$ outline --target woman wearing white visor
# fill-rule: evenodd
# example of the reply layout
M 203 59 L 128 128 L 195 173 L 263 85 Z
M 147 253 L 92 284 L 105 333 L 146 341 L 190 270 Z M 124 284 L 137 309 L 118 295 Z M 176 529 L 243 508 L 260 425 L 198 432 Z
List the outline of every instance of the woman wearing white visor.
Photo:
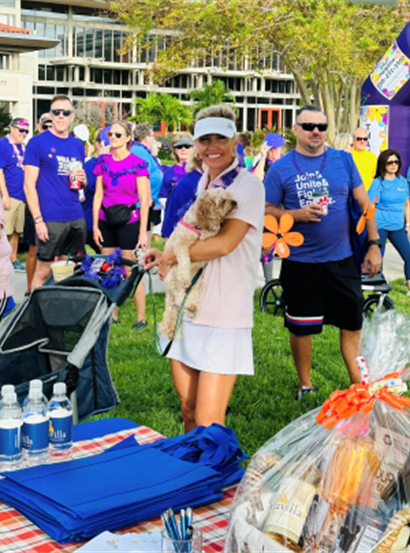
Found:
M 198 186 L 198 195 L 210 187 L 227 187 L 239 205 L 237 210 L 226 219 L 219 233 L 214 237 L 196 243 L 190 250 L 191 261 L 208 261 L 204 274 L 204 284 L 198 313 L 195 319 L 183 319 L 180 338 L 175 339 L 169 352 L 174 383 L 181 402 L 182 415 L 186 433 L 199 425 L 224 424 L 226 409 L 238 374 L 250 375 L 254 373 L 252 346 L 253 298 L 257 276 L 263 225 L 265 199 L 263 186 L 260 179 L 239 167 L 236 152 L 237 145 L 235 115 L 232 109 L 223 104 L 204 109 L 197 116 L 194 134 L 195 146 L 199 156 L 208 168 L 200 179 Z M 147 269 L 159 264 L 158 272 L 163 279 L 177 261 L 172 249 L 162 253 L 153 249 L 145 255 L 144 264 Z

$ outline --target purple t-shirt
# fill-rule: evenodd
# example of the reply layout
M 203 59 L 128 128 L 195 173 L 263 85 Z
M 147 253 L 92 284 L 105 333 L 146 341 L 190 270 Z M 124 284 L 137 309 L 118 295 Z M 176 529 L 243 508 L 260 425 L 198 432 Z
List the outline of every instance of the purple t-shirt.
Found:
M 139 200 L 136 178 L 140 177 L 149 176 L 148 165 L 145 161 L 131 153 L 126 158 L 120 161 L 113 160 L 112 155 L 104 155 L 99 157 L 94 171 L 94 175 L 102 176 L 103 190 L 104 192 L 102 201 L 102 205 L 106 208 L 120 204 L 124 204 L 129 206 L 136 205 Z M 134 223 L 140 219 L 139 210 L 135 207 L 128 224 Z M 101 208 L 99 214 L 99 219 L 105 221 L 106 216 Z

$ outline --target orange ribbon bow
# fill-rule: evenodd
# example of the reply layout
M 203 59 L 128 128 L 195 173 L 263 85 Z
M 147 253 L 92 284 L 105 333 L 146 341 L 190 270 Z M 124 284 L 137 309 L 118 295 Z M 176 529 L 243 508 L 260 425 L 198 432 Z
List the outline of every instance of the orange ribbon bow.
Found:
M 262 247 L 267 248 L 272 247 L 280 257 L 285 258 L 290 255 L 290 250 L 289 245 L 297 247 L 303 244 L 304 238 L 302 234 L 297 232 L 289 232 L 295 222 L 293 216 L 288 213 L 285 213 L 281 216 L 279 224 L 273 215 L 266 215 L 264 219 L 264 227 L 269 231 L 263 233 L 262 242 Z
M 356 230 L 359 235 L 364 231 L 366 219 L 371 219 L 375 214 L 377 209 L 375 206 L 378 196 L 371 203 L 367 203 L 361 217 L 360 218 L 357 224 Z
M 391 373 L 376 381 L 370 384 L 352 384 L 348 390 L 337 390 L 331 394 L 329 398 L 325 401 L 320 412 L 316 418 L 316 422 L 324 426 L 329 429 L 336 425 L 342 419 L 346 419 L 359 412 L 363 414 L 367 414 L 373 409 L 374 403 L 377 397 L 384 401 L 395 408 L 401 410 L 405 407 L 410 407 L 410 398 L 401 396 L 392 391 L 393 381 L 395 387 L 401 379 L 401 373 Z

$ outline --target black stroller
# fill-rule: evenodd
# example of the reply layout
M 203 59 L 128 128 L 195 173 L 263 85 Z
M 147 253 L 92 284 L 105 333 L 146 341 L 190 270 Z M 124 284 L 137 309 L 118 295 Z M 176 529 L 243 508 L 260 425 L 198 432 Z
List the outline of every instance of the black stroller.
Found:
M 118 396 L 112 381 L 107 362 L 107 352 L 112 312 L 116 306 L 121 306 L 128 297 L 133 294 L 143 275 L 144 271 L 128 260 L 120 257 L 120 264 L 131 266 L 131 275 L 127 280 L 122 280 L 117 288 L 111 289 L 104 288 L 97 282 L 81 276 L 74 276 L 66 279 L 55 285 L 44 286 L 33 291 L 14 312 L 0 323 L 0 386 L 7 384 L 14 384 L 20 403 L 28 393 L 29 380 L 42 379 L 44 392 L 47 397 L 51 396 L 53 384 L 58 381 L 66 381 L 67 389 L 74 402 L 74 414 L 78 413 L 77 422 L 85 419 L 90 416 L 110 410 L 118 404 Z

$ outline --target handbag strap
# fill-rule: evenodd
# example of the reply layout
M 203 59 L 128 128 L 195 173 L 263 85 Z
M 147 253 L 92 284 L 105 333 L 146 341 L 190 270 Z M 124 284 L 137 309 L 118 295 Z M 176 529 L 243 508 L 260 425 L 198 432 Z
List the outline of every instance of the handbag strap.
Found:
M 184 307 L 189 294 L 196 283 L 202 274 L 204 268 L 200 268 L 196 273 L 192 279 L 191 283 L 186 292 L 180 307 L 174 332 L 171 339 L 168 343 L 163 352 L 161 347 L 157 329 L 157 323 L 156 310 L 153 291 L 151 274 L 148 270 L 149 284 L 149 293 L 153 309 L 154 323 L 154 338 L 155 344 L 157 351 L 161 356 L 165 357 L 168 353 L 181 326 L 184 312 Z

